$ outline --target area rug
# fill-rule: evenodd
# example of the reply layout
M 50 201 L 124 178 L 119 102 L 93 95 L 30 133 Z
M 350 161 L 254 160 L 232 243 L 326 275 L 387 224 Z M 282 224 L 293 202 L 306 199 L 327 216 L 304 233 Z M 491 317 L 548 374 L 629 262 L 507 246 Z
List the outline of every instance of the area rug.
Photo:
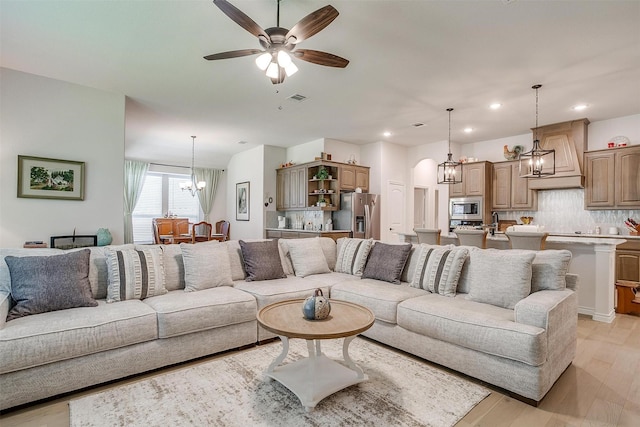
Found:
M 383 425 L 448 427 L 454 425 L 490 393 L 488 389 L 409 356 L 362 338 L 357 338 L 350 344 L 349 353 L 369 377 L 368 381 L 347 388 L 324 399 L 311 412 L 306 412 L 297 397 L 277 381 L 266 381 L 263 372 L 280 352 L 282 347 L 279 341 L 222 357 L 96 393 L 70 402 L 70 427 L 91 426 L 239 426 L 379 426 Z M 342 360 L 342 340 L 323 340 L 323 353 L 334 360 Z M 285 363 L 307 356 L 306 344 L 303 340 L 291 340 L 289 354 Z

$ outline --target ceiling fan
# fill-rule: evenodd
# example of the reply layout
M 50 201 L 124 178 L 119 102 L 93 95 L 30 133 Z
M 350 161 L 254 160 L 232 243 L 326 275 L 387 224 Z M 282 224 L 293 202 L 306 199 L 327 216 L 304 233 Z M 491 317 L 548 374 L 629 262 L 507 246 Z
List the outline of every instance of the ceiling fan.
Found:
M 262 70 L 266 71 L 266 75 L 270 78 L 273 84 L 281 84 L 287 76 L 294 74 L 298 69 L 291 59 L 291 55 L 299 59 L 319 65 L 341 68 L 347 67 L 349 61 L 336 55 L 320 51 L 308 49 L 296 49 L 296 45 L 321 31 L 331 23 L 339 14 L 335 8 L 329 5 L 319 9 L 303 18 L 290 30 L 280 27 L 279 18 L 280 0 L 277 0 L 277 26 L 264 30 L 249 17 L 226 0 L 213 0 L 214 4 L 225 14 L 243 28 L 258 38 L 260 44 L 264 50 L 256 49 L 247 49 L 224 52 L 205 56 L 205 60 L 218 60 L 260 54 L 256 60 L 257 66 Z

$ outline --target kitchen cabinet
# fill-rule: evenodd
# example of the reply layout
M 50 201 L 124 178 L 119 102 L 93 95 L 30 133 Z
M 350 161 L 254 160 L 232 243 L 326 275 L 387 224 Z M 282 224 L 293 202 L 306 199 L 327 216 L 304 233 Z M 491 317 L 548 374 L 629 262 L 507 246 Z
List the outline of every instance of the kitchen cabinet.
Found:
M 344 191 L 353 191 L 357 188 L 361 188 L 364 193 L 369 192 L 369 167 L 348 164 L 340 166 L 340 189 Z
M 640 240 L 628 240 L 628 241 L 616 247 L 616 274 L 615 272 L 616 281 L 621 280 L 640 282 Z
M 288 210 L 305 209 L 307 201 L 307 170 L 306 166 L 294 166 L 290 167 L 278 169 L 276 173 L 276 184 L 277 188 L 276 205 L 276 210 Z
M 450 197 L 483 196 L 488 196 L 490 192 L 491 174 L 491 162 L 475 162 L 473 163 L 466 163 L 462 165 L 462 183 L 450 185 Z
M 520 210 L 537 210 L 537 191 L 529 189 L 529 179 L 519 177 L 519 161 L 508 161 L 493 164 L 492 185 L 492 210 L 497 211 Z
M 585 173 L 586 177 L 585 190 L 585 209 L 590 210 L 619 208 L 626 209 L 640 208 L 640 146 L 627 147 L 593 151 L 585 153 Z

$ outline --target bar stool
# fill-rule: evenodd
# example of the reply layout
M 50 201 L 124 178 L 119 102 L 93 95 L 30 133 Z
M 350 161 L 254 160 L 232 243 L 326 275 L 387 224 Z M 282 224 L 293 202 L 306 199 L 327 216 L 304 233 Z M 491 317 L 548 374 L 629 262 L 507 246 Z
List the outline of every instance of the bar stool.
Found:
M 524 232 L 506 231 L 505 234 L 509 240 L 510 246 L 513 249 L 542 250 L 544 250 L 546 240 L 548 236 L 548 233 L 540 232 Z
M 441 229 L 414 228 L 414 231 L 417 235 L 418 243 L 423 243 L 433 245 L 440 245 L 440 241 Z
M 475 246 L 484 249 L 486 248 L 486 244 L 487 236 L 488 231 L 484 230 L 466 229 L 455 229 L 454 232 L 458 238 L 459 245 L 464 246 Z

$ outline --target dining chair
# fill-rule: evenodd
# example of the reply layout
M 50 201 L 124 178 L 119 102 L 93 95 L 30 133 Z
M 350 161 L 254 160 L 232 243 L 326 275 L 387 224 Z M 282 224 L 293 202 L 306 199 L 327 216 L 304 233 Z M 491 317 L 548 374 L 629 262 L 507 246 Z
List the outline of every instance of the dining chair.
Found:
M 212 233 L 213 225 L 205 221 L 201 221 L 201 222 L 193 224 L 191 228 L 191 235 L 192 243 L 209 241 L 213 239 Z
M 509 240 L 510 247 L 513 249 L 544 250 L 547 237 L 548 237 L 548 233 L 542 232 L 524 232 L 506 231 L 505 234 Z
M 173 233 L 173 220 L 165 218 L 153 218 L 152 222 L 152 226 L 155 244 L 167 244 L 172 243 Z
M 454 232 L 458 238 L 459 245 L 464 246 L 473 246 L 485 249 L 486 247 L 487 233 L 489 232 L 486 230 L 464 229 L 454 229 Z
M 216 234 L 223 234 L 222 241 L 226 241 L 229 240 L 230 229 L 230 225 L 229 221 L 223 220 L 216 222 Z
M 441 229 L 414 228 L 414 232 L 417 234 L 418 243 L 423 243 L 433 245 L 440 245 Z

